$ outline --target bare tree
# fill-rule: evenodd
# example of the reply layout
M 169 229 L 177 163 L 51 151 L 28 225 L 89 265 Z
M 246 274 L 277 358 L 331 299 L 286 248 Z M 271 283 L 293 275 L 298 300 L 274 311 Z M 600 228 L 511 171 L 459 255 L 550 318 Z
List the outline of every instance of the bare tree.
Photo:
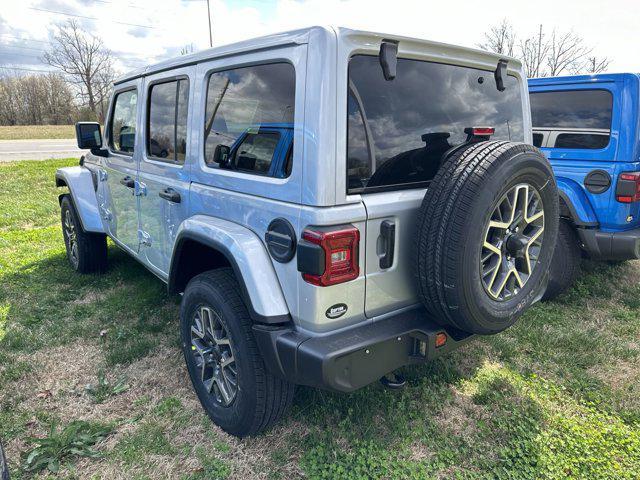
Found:
M 195 49 L 193 43 L 191 43 L 182 47 L 180 51 L 180 55 L 185 56 L 183 55 L 188 55 L 194 53 Z
M 591 56 L 586 59 L 583 66 L 582 71 L 592 74 L 599 73 L 606 71 L 611 61 L 612 60 L 606 57 L 599 58 L 595 56 Z
M 549 44 L 549 51 L 547 57 L 547 63 L 549 76 L 557 76 L 566 71 L 573 73 L 579 72 L 581 70 L 585 57 L 591 53 L 591 49 L 585 46 L 583 39 L 579 36 L 571 32 L 563 33 L 559 33 L 555 30 L 553 30 Z
M 592 49 L 586 45 L 582 37 L 572 32 L 562 32 L 554 29 L 549 36 L 545 33 L 543 25 L 539 25 L 536 34 L 523 38 L 517 38 L 511 25 L 506 19 L 498 25 L 490 28 L 488 32 L 484 34 L 485 41 L 479 44 L 480 47 L 498 53 L 512 56 L 521 59 L 526 76 L 530 78 L 535 77 L 556 76 L 565 73 L 595 73 L 604 71 L 609 65 L 611 59 L 591 56 Z
M 520 58 L 523 64 L 527 77 L 532 78 L 546 76 L 544 68 L 545 60 L 549 54 L 550 46 L 543 31 L 541 24 L 537 34 L 518 42 L 518 51 L 515 56 Z
M 478 47 L 483 49 L 510 56 L 514 56 L 515 34 L 512 25 L 504 18 L 499 25 L 491 27 L 489 31 L 485 33 L 483 42 L 479 43 Z
M 57 27 L 53 40 L 53 44 L 50 50 L 45 53 L 44 59 L 48 64 L 61 70 L 68 79 L 76 88 L 82 104 L 88 106 L 100 122 L 104 122 L 110 88 L 115 76 L 111 53 L 104 45 L 100 38 L 88 34 L 81 29 L 76 21 L 72 19 Z
M 24 75 L 7 72 L 0 76 L 0 125 L 16 125 L 67 124 L 72 123 L 78 118 L 78 111 L 74 101 L 74 96 L 68 84 L 60 74 L 52 73 L 45 75 Z

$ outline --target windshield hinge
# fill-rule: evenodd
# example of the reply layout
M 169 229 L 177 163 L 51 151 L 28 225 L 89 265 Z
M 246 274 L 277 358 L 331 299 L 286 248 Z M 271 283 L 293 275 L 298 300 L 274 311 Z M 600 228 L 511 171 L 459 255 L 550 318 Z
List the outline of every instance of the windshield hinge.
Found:
M 379 53 L 379 59 L 383 72 L 384 78 L 388 81 L 392 80 L 396 77 L 397 63 L 398 42 L 393 40 L 386 40 L 386 39 L 381 42 Z
M 496 83 L 496 87 L 498 91 L 504 91 L 506 87 L 505 88 L 504 81 L 504 77 L 506 76 L 506 72 L 508 61 L 509 60 L 501 59 L 498 62 L 496 70 L 494 71 L 494 75 Z

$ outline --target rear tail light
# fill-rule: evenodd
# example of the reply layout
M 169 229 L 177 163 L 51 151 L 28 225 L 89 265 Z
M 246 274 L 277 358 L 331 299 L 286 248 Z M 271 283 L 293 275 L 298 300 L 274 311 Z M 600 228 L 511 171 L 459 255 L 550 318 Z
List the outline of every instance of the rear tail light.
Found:
M 357 278 L 359 274 L 358 253 L 360 234 L 358 229 L 350 225 L 331 229 L 321 229 L 305 230 L 302 235 L 302 239 L 316 248 L 308 248 L 301 242 L 299 249 L 298 269 L 300 270 L 305 281 L 318 286 L 329 286 L 349 281 Z M 300 249 L 304 250 L 303 254 Z
M 630 203 L 640 201 L 640 172 L 624 172 L 619 175 L 616 188 L 616 200 L 622 203 Z
M 495 128 L 486 126 L 484 127 L 476 126 L 474 127 L 468 127 L 464 129 L 464 133 L 467 134 L 466 142 L 469 142 L 473 143 L 481 141 L 489 140 L 491 136 L 495 133 Z
M 490 136 L 494 134 L 495 132 L 495 128 L 491 127 L 473 127 L 469 130 L 471 131 L 465 133 L 470 133 L 475 136 Z

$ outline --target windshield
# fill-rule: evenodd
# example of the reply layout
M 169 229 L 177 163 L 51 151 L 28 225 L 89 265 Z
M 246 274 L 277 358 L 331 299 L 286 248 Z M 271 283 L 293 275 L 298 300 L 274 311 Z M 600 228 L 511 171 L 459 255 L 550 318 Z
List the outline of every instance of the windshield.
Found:
M 523 115 L 520 85 L 516 77 L 506 76 L 504 92 L 498 91 L 492 71 L 407 59 L 398 59 L 396 79 L 385 81 L 377 56 L 356 55 L 349 62 L 349 74 L 347 152 L 347 169 L 348 193 L 375 191 L 382 189 L 424 187 L 436 174 L 443 152 L 466 141 L 465 127 L 487 126 L 496 128 L 492 139 L 524 141 Z

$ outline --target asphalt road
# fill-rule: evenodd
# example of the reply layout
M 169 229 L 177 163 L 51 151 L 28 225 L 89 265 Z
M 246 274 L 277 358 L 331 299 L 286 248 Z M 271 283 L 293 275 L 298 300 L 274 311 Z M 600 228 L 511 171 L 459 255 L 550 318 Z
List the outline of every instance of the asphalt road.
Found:
M 84 151 L 77 148 L 76 139 L 52 139 L 48 140 L 40 139 L 34 140 L 0 140 L 0 162 L 4 162 L 22 160 L 43 160 L 55 158 L 61 158 L 80 157 Z

